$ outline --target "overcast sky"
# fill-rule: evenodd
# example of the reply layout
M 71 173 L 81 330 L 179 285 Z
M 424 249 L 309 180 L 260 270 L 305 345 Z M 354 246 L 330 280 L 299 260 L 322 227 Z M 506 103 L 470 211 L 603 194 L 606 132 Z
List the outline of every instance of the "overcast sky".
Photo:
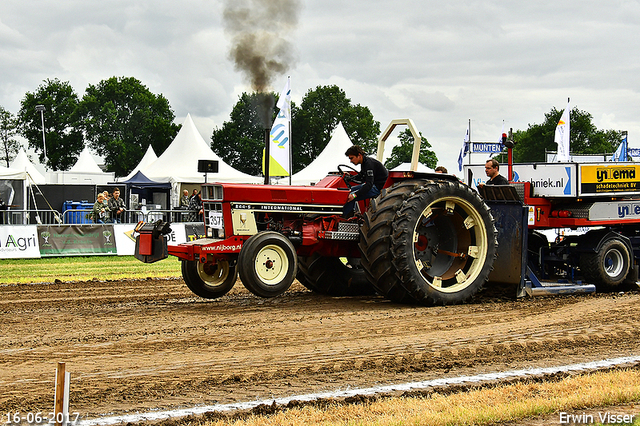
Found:
M 473 141 L 498 141 L 503 126 L 517 130 L 544 121 L 544 114 L 554 107 L 563 110 L 570 96 L 572 105 L 591 114 L 598 129 L 628 130 L 630 147 L 640 147 L 640 58 L 640 2 L 634 1 L 569 0 L 524 2 L 520 0 L 495 1 L 371 0 L 300 0 L 296 7 L 277 16 L 277 21 L 264 21 L 289 44 L 288 69 L 275 74 L 270 89 L 279 92 L 290 74 L 293 99 L 298 105 L 305 93 L 319 85 L 338 85 L 354 103 L 369 107 L 382 129 L 394 118 L 411 118 L 433 147 L 441 164 L 457 172 L 457 156 L 470 118 Z M 180 124 L 189 112 L 205 140 L 209 140 L 213 128 L 226 121 L 241 92 L 252 90 L 248 77 L 237 69 L 230 55 L 234 33 L 223 18 L 224 0 L 192 0 L 170 1 L 112 0 L 96 1 L 4 0 L 0 3 L 0 105 L 15 114 L 26 91 L 34 92 L 44 79 L 55 78 L 69 82 L 81 97 L 88 85 L 115 76 L 136 77 L 154 93 L 162 93 L 169 101 Z M 272 0 L 273 4 L 296 4 L 294 0 Z M 228 4 L 241 5 L 246 0 L 236 0 Z

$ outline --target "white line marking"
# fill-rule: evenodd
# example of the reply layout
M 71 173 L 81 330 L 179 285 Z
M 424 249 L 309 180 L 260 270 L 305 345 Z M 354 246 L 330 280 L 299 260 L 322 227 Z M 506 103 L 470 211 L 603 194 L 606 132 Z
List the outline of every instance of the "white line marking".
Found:
M 98 426 L 132 422 L 150 421 L 201 414 L 208 412 L 225 412 L 251 409 L 262 404 L 271 405 L 275 402 L 279 406 L 285 405 L 294 400 L 306 402 L 324 398 L 340 398 L 361 395 L 370 395 L 380 393 L 386 393 L 465 383 L 476 383 L 515 377 L 533 376 L 573 371 L 591 370 L 632 363 L 640 362 L 640 356 L 631 356 L 571 365 L 542 368 L 536 368 L 458 377 L 438 379 L 425 381 L 364 388 L 348 389 L 322 393 L 298 395 L 259 401 L 242 402 L 229 404 L 220 404 L 182 409 L 133 414 L 78 421 L 77 426 Z

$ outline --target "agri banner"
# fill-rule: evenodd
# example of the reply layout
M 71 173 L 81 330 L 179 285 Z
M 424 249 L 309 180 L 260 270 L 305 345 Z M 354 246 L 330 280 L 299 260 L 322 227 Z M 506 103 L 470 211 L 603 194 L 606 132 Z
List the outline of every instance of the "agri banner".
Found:
M 117 251 L 113 225 L 101 225 L 63 226 L 55 225 L 53 226 L 37 226 L 38 237 L 41 256 L 89 255 L 96 254 L 102 255 L 111 254 L 116 255 Z
M 114 232 L 118 255 L 134 255 L 135 251 L 135 241 L 134 230 L 137 224 L 114 224 Z M 168 244 L 178 244 L 186 242 L 187 238 L 185 232 L 185 225 L 181 223 L 172 223 L 170 226 L 172 232 L 166 236 Z
M 39 247 L 38 249 L 37 228 L 36 224 L 29 226 L 0 226 L 0 258 L 37 258 L 41 257 Z

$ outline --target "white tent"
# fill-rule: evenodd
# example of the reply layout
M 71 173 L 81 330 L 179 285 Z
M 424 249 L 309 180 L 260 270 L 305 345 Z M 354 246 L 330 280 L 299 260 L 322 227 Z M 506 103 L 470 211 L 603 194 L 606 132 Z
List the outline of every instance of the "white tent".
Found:
M 45 176 L 37 170 L 35 166 L 29 159 L 24 148 L 21 148 L 18 154 L 10 164 L 10 168 L 13 169 L 25 171 L 29 175 L 30 179 L 27 179 L 27 184 L 31 185 L 31 181 L 37 184 L 45 184 Z
M 211 149 L 199 133 L 191 118 L 188 114 L 181 129 L 172 142 L 156 161 L 145 167 L 140 169 L 146 177 L 156 181 L 171 181 L 181 183 L 204 183 L 204 174 L 197 171 L 198 160 L 217 160 L 219 165 L 218 173 L 208 175 L 207 182 L 217 182 L 261 183 L 262 178 L 249 175 L 238 171 L 221 160 Z
M 19 209 L 25 209 L 26 191 L 25 181 L 27 172 L 17 169 L 0 167 L 0 196 L 7 205 L 17 205 Z
M 412 163 L 408 162 L 407 163 L 403 163 L 392 169 L 392 171 L 410 171 L 411 169 L 411 164 Z M 418 163 L 416 172 L 432 173 L 436 172 L 432 169 L 421 163 Z
M 78 184 L 106 184 L 115 180 L 115 173 L 111 172 L 103 172 L 94 159 L 86 145 L 74 166 L 69 171 L 58 171 L 50 173 L 50 179 L 51 183 Z
M 344 154 L 347 149 L 353 145 L 340 121 L 336 127 L 329 142 L 317 158 L 310 163 L 307 167 L 293 175 L 291 180 L 293 185 L 308 185 L 312 183 L 316 183 L 324 178 L 331 171 L 337 171 L 338 164 L 345 164 L 353 166 Z M 288 178 L 283 178 L 282 182 L 288 182 Z
M 0 165 L 0 179 L 5 180 L 26 180 L 26 172 L 23 170 L 18 170 L 20 169 L 1 167 Z
M 142 169 L 148 166 L 154 162 L 158 158 L 156 154 L 151 145 L 150 144 L 143 157 L 136 167 L 131 171 L 131 173 L 121 180 L 126 181 L 130 179 L 138 173 Z
M 83 150 L 80 154 L 74 166 L 67 172 L 72 173 L 103 173 L 91 154 L 88 147 L 86 145 Z

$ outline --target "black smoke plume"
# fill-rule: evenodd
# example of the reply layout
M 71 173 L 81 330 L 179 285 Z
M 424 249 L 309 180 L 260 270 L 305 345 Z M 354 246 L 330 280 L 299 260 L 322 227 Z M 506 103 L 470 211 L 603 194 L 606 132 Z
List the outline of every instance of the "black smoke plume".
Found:
M 270 87 L 274 77 L 282 75 L 294 65 L 295 57 L 293 46 L 286 38 L 293 36 L 293 31 L 297 24 L 300 7 L 300 0 L 225 0 L 223 14 L 225 31 L 231 38 L 231 48 L 229 54 L 235 65 L 236 69 L 241 71 L 248 78 L 253 90 L 259 92 L 266 92 Z

